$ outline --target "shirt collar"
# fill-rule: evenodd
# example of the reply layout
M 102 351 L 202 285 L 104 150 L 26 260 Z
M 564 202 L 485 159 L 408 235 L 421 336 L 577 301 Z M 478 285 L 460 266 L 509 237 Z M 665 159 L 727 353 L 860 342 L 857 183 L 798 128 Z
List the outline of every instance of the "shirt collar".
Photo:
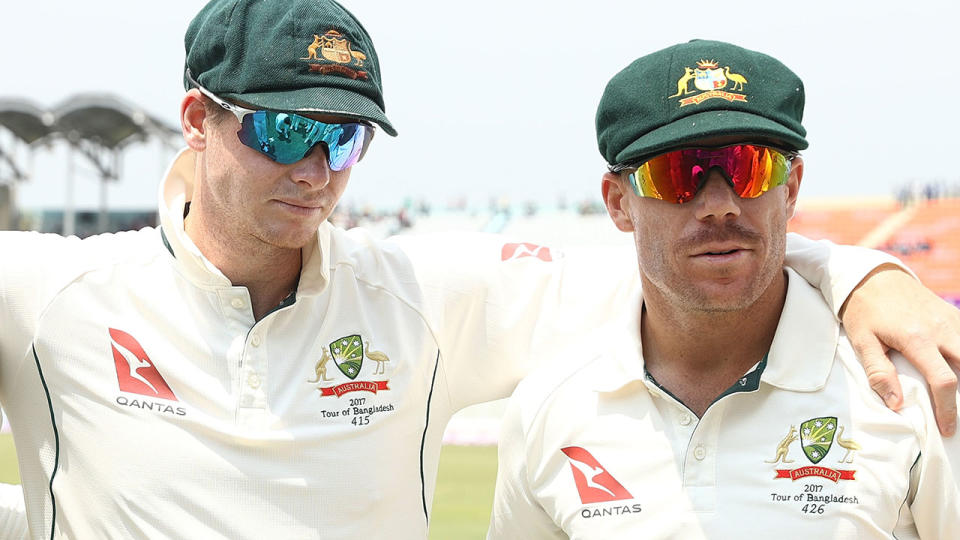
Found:
M 204 256 L 186 233 L 184 227 L 184 209 L 193 194 L 196 165 L 196 153 L 186 147 L 173 160 L 160 186 L 159 201 L 159 214 L 163 235 L 180 268 L 193 281 L 202 285 L 218 287 L 231 287 L 229 279 Z M 332 225 L 325 221 L 319 228 L 316 241 L 309 244 L 302 249 L 302 266 L 297 293 L 297 297 L 321 294 L 329 280 L 329 265 L 324 263 L 325 255 L 330 253 L 330 240 Z
M 643 300 L 638 278 L 636 290 L 631 296 L 631 301 L 622 307 L 623 312 L 619 319 L 623 324 L 614 326 L 611 333 L 610 342 L 612 353 L 603 355 L 595 361 L 589 372 L 593 379 L 591 386 L 597 392 L 613 392 L 635 381 L 642 381 L 645 375 L 645 369 L 639 330 L 640 326 L 640 311 Z
M 824 386 L 831 370 L 839 338 L 839 324 L 820 292 L 791 269 L 785 268 L 788 283 L 787 296 L 760 381 L 791 391 L 816 391 Z M 629 306 L 631 312 L 623 314 L 624 325 L 616 327 L 611 341 L 613 353 L 597 359 L 589 372 L 594 379 L 591 386 L 597 392 L 613 392 L 632 382 L 642 380 L 646 375 L 639 329 L 639 321 L 642 293 L 638 290 Z
M 761 378 L 763 382 L 791 391 L 815 391 L 824 387 L 832 367 L 839 341 L 839 323 L 820 292 L 791 269 L 787 268 L 788 288 L 785 303 L 769 354 L 768 364 Z

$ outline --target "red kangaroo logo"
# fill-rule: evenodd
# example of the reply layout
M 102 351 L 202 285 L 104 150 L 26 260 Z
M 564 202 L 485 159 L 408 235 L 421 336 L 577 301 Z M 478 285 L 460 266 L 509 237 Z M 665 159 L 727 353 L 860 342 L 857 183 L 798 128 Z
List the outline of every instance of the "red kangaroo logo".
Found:
M 109 333 L 112 341 L 111 345 L 118 379 L 118 383 L 121 391 L 165 399 L 174 401 L 178 401 L 174 394 L 141 346 L 132 336 L 122 331 L 110 328 Z
M 513 260 L 525 257 L 534 257 L 547 262 L 551 262 L 553 258 L 549 247 L 528 243 L 506 243 L 502 248 L 501 256 L 503 261 Z
M 634 498 L 587 450 L 580 447 L 573 446 L 560 449 L 569 458 L 572 472 L 583 504 L 607 502 Z

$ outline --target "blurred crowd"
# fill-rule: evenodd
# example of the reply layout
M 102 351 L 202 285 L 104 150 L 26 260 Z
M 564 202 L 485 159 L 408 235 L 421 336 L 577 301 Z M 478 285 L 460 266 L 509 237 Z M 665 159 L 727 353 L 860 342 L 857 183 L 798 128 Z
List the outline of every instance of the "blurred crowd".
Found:
M 517 203 L 506 197 L 490 198 L 486 206 L 473 206 L 468 203 L 466 198 L 458 198 L 438 207 L 423 199 L 419 200 L 407 199 L 395 207 L 378 208 L 368 204 L 361 204 L 348 200 L 342 201 L 329 220 L 336 225 L 347 229 L 359 226 L 377 230 L 390 235 L 400 233 L 413 227 L 419 219 L 423 219 L 439 214 L 453 214 L 486 218 L 492 221 L 506 221 L 514 217 L 532 217 L 546 211 L 574 211 L 579 215 L 593 215 L 605 213 L 605 208 L 598 199 L 584 199 L 571 204 L 564 198 L 558 199 L 553 205 L 545 206 L 533 201 L 524 201 Z
M 960 198 L 960 181 L 936 180 L 938 181 L 914 181 L 907 184 L 898 189 L 895 195 L 898 202 L 903 206 L 922 201 L 955 198 Z

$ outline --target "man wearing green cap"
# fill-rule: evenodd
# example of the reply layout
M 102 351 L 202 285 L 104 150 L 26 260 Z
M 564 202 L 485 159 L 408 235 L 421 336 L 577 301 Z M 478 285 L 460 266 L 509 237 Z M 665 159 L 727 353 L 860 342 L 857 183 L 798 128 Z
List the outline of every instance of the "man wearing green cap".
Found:
M 507 395 L 537 361 L 553 358 L 585 324 L 604 324 L 622 292 L 636 288 L 636 272 L 612 263 L 601 287 L 592 284 L 602 274 L 595 265 L 543 248 L 487 236 L 442 235 L 380 243 L 360 231 L 342 231 L 326 221 L 377 130 L 396 133 L 385 115 L 377 53 L 366 31 L 352 15 L 331 0 L 213 0 L 188 27 L 181 120 L 187 149 L 176 158 L 160 187 L 161 228 L 84 239 L 5 233 L 0 240 L 7 256 L 0 268 L 0 398 L 12 421 L 32 534 L 39 538 L 422 538 L 426 535 L 443 430 L 448 418 L 461 407 Z M 818 284 L 837 310 L 857 284 L 886 257 L 866 250 L 843 250 L 795 238 L 789 262 Z M 898 326 L 885 302 L 915 310 L 927 304 L 911 297 L 931 294 L 907 277 L 903 289 L 852 297 L 847 313 L 872 307 L 880 319 L 860 318 L 863 333 Z M 866 284 L 897 283 L 898 272 L 880 272 Z M 922 364 L 942 368 L 943 359 L 922 353 Z M 920 325 L 936 320 L 924 313 Z
M 922 379 L 898 358 L 905 401 L 899 414 L 886 408 L 870 387 L 848 338 L 821 295 L 784 263 L 787 220 L 792 216 L 805 167 L 798 152 L 808 147 L 801 121 L 805 94 L 801 80 L 772 57 L 722 42 L 696 40 L 643 56 L 616 75 L 607 85 L 596 116 L 599 147 L 611 169 L 602 179 L 602 192 L 611 219 L 621 231 L 633 233 L 642 288 L 623 308 L 620 326 L 591 336 L 587 361 L 564 371 L 538 372 L 522 382 L 514 394 L 504 421 L 490 538 L 740 538 L 753 533 L 780 538 L 953 538 L 960 529 L 960 442 L 941 438 Z

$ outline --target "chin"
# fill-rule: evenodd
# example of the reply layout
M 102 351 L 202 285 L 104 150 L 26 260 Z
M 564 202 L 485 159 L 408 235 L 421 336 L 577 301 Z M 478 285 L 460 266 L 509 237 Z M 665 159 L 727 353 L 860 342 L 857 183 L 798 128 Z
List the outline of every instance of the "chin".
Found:
M 724 285 L 712 283 L 706 286 L 699 287 L 692 285 L 688 290 L 687 298 L 689 303 L 695 306 L 700 311 L 717 313 L 739 311 L 749 307 L 755 303 L 761 295 L 762 291 L 757 288 L 754 283 L 735 283 Z
M 317 232 L 317 227 L 311 228 L 299 227 L 295 230 L 287 229 L 264 231 L 261 239 L 266 243 L 281 249 L 300 249 L 306 246 L 315 239 Z

